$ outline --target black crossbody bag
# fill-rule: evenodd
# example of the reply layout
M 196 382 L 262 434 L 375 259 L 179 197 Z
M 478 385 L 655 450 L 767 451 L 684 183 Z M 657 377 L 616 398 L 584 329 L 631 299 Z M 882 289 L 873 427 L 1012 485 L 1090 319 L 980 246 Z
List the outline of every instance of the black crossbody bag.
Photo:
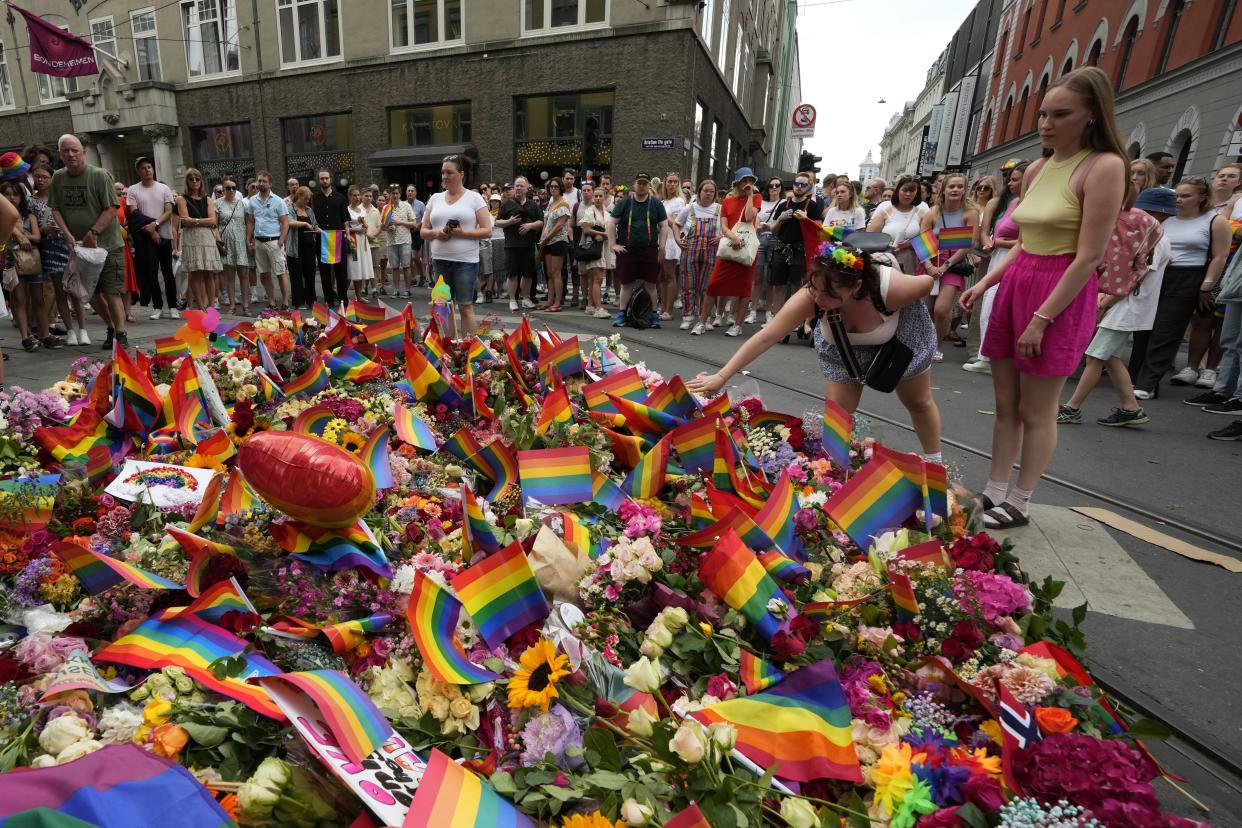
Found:
M 847 372 L 856 382 L 885 393 L 892 392 L 903 377 L 914 358 L 914 352 L 895 335 L 878 348 L 869 365 L 864 370 L 859 362 L 850 342 L 839 309 L 833 309 L 824 315 L 835 345 L 840 353 Z

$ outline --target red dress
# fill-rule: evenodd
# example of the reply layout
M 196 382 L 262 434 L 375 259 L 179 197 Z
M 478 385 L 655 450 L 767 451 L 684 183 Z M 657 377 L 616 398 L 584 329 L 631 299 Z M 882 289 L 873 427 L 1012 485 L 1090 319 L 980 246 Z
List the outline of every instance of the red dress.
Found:
M 123 250 L 125 265 L 125 278 L 124 291 L 129 294 L 137 296 L 140 292 L 140 287 L 136 275 L 136 271 L 128 239 L 127 212 L 127 205 L 124 199 L 118 199 L 117 219 L 122 230 Z
M 717 257 L 708 282 L 706 295 L 731 297 L 750 296 L 755 264 L 746 265 Z M 740 218 L 745 203 L 741 197 L 730 195 L 725 197 L 721 205 L 722 223 L 725 227 L 732 228 Z M 757 212 L 761 205 L 761 196 L 757 193 L 752 196 L 752 202 Z

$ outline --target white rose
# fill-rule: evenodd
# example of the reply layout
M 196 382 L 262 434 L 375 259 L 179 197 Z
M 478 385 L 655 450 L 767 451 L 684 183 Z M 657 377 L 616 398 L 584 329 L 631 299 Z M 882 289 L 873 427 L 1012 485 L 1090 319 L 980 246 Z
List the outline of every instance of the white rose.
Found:
M 782 817 L 791 828 L 814 828 L 820 824 L 819 817 L 814 808 L 807 800 L 799 798 L 789 797 L 782 801 L 780 811 Z
M 715 744 L 723 752 L 727 752 L 732 750 L 736 743 L 737 737 L 737 730 L 735 726 L 727 722 L 718 722 L 711 724 L 708 728 L 708 735 Z
M 701 761 L 706 751 L 707 745 L 707 737 L 702 725 L 695 719 L 685 719 L 669 742 L 669 749 L 685 762 L 695 764 Z
M 654 629 L 649 629 L 647 633 L 647 638 L 662 649 L 666 649 L 671 646 L 673 639 L 673 634 L 662 624 L 654 627 Z
M 653 724 L 657 720 L 642 707 L 630 711 L 627 721 L 626 729 L 633 734 L 641 738 L 646 738 L 651 736 L 653 732 Z
M 521 538 L 525 538 L 533 531 L 534 525 L 534 521 L 528 518 L 518 518 L 515 522 L 514 529 L 515 533 Z
M 49 754 L 57 755 L 74 743 L 90 738 L 92 734 L 86 722 L 74 714 L 65 714 L 50 721 L 39 736 L 40 747 Z
M 639 650 L 641 655 L 651 658 L 658 658 L 664 654 L 664 649 L 650 639 L 645 638 L 640 644 Z
M 56 757 L 56 764 L 64 764 L 93 752 L 103 747 L 103 743 L 93 739 L 87 739 L 73 744 L 61 751 Z
M 689 617 L 687 611 L 681 607 L 672 607 L 664 609 L 661 613 L 662 622 L 667 629 L 671 632 L 677 632 L 686 626 L 689 622 Z
M 56 759 L 52 755 L 42 754 L 35 757 L 31 762 L 30 767 L 35 769 L 51 767 L 56 764 Z
M 627 798 L 622 806 L 620 813 L 621 819 L 629 826 L 640 826 L 645 824 L 653 818 L 655 809 L 632 798 Z
M 632 664 L 625 670 L 624 679 L 625 684 L 640 692 L 653 693 L 657 692 L 663 682 L 661 665 L 658 660 L 652 660 L 644 656 Z

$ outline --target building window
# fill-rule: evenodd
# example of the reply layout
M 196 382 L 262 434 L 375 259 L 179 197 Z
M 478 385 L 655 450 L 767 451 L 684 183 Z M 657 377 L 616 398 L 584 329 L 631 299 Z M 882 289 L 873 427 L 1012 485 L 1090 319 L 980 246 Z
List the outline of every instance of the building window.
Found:
M 1008 139 L 1008 129 L 1014 103 L 1012 93 L 1005 103 L 998 136 L 999 142 L 1004 144 Z
M 689 174 L 691 178 L 696 180 L 700 177 L 699 164 L 702 153 L 704 120 L 704 108 L 701 102 L 695 101 L 694 120 L 692 126 L 692 143 Z
M 722 0 L 719 30 L 719 50 L 717 54 L 720 66 L 723 70 L 727 61 L 727 53 L 729 37 L 732 30 L 730 23 L 730 0 Z M 738 32 L 739 38 L 742 33 Z
M 354 171 L 354 155 L 352 145 L 352 115 L 344 113 L 285 119 L 282 123 L 286 169 L 286 175 L 309 181 L 320 168 L 327 168 L 337 176 L 352 179 Z
M 1025 49 L 1030 26 L 1032 9 L 1028 7 L 1023 16 L 1023 22 L 1021 32 L 1018 43 L 1018 49 L 1017 56 L 1021 56 Z
M 1091 47 L 1085 62 L 1086 65 L 1098 67 L 1102 49 L 1102 40 L 1096 40 Z
M 567 28 L 601 25 L 606 24 L 608 17 L 608 0 L 524 0 L 523 9 L 523 31 L 528 33 Z
M 1181 181 L 1186 171 L 1189 161 L 1189 157 L 1193 149 L 1194 138 L 1189 129 L 1182 129 L 1173 141 L 1174 153 L 1176 160 L 1176 166 L 1171 181 L 1176 182 Z
M 238 29 L 236 15 L 235 0 L 183 0 L 181 5 L 188 74 L 191 79 L 236 72 L 240 71 Z
M 714 119 L 708 137 L 709 159 L 709 177 L 715 179 L 719 182 L 720 175 L 722 171 L 719 165 L 719 158 L 717 150 L 717 143 L 722 133 L 722 122 L 718 119 Z
M 1133 52 L 1138 28 L 1138 17 L 1130 19 L 1123 34 L 1120 53 L 1115 81 L 1115 90 L 1119 92 L 1124 88 L 1126 75 Z
M 1014 129 L 1013 134 L 1008 137 L 1016 138 L 1023 134 L 1025 130 L 1026 114 L 1029 98 L 1030 89 L 1027 86 L 1022 92 L 1018 108 L 1016 121 L 1014 125 Z
M 396 50 L 434 44 L 461 42 L 463 37 L 461 0 L 390 0 L 391 12 L 391 47 Z
M 113 17 L 108 17 L 92 19 L 90 23 L 91 39 L 95 49 L 114 58 L 118 57 L 117 44 L 113 22 Z
M 706 0 L 705 5 L 701 6 L 701 25 L 700 32 L 704 42 L 710 52 L 712 49 L 712 40 L 714 25 L 714 20 L 716 9 L 716 0 Z
M 9 109 L 15 106 L 12 88 L 10 82 L 7 65 L 7 59 L 3 44 L 0 44 L 0 109 Z
M 1131 161 L 1138 159 L 1141 153 L 1141 145 L 1137 142 L 1133 142 L 1128 148 L 1128 156 Z
M 389 142 L 391 147 L 435 146 L 470 143 L 472 129 L 470 104 L 466 102 L 394 109 L 389 111 Z
M 1168 21 L 1156 70 L 1157 75 L 1161 74 L 1166 71 L 1179 28 L 1181 18 L 1185 8 L 1185 2 L 1181 0 L 1176 0 L 1168 13 Z
M 1027 125 L 1026 132 L 1034 131 L 1038 128 L 1039 112 L 1042 107 L 1043 101 L 1046 94 L 1049 81 L 1048 75 L 1044 75 L 1040 82 L 1040 86 L 1036 95 L 1036 105 L 1034 109 L 1030 123 Z
M 203 173 L 207 183 L 213 184 L 227 176 L 238 178 L 244 186 L 245 179 L 253 177 L 256 171 L 250 121 L 231 124 L 195 127 L 190 128 L 190 139 L 194 164 Z
M 68 93 L 77 91 L 77 77 L 63 78 L 35 72 L 40 99 L 42 103 L 56 103 L 65 101 Z
M 1039 42 L 1043 29 L 1049 0 L 1042 0 L 1042 3 L 1039 16 L 1037 19 L 1035 33 L 1032 42 L 1033 45 Z
M 1054 21 L 1052 25 L 1054 28 L 1059 27 L 1062 22 L 1064 10 L 1066 4 L 1066 0 L 1057 0 L 1057 7 Z
M 341 57 L 340 19 L 337 0 L 277 0 L 279 37 L 281 45 L 281 60 L 283 65 L 330 60 Z
M 558 175 L 567 166 L 582 171 L 588 167 L 596 174 L 611 169 L 614 91 L 601 91 L 517 98 L 515 109 L 515 149 L 517 172 L 533 180 L 542 172 Z
M 162 76 L 160 62 L 155 12 L 154 7 L 130 13 L 130 27 L 134 45 L 135 57 L 140 81 L 160 81 Z
M 1233 16 L 1236 10 L 1237 0 L 1226 0 L 1221 11 L 1218 24 L 1215 30 L 1217 32 L 1214 38 L 1212 48 L 1213 51 L 1221 49 L 1225 44 L 1228 32 L 1231 25 Z
M 1062 69 L 1061 75 L 1067 74 L 1073 70 L 1073 56 L 1068 57 Z

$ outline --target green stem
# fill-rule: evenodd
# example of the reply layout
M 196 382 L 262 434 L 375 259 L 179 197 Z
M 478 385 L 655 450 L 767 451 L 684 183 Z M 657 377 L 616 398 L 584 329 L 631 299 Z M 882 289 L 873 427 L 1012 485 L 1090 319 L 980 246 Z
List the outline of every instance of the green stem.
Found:
M 871 820 L 870 816 L 864 813 L 853 810 L 834 802 L 802 794 L 787 793 L 749 780 L 735 777 L 737 782 L 759 788 L 778 796 L 800 798 L 829 808 L 839 813 Z
M 566 694 L 558 699 L 581 714 L 611 730 L 616 734 L 624 739 L 634 742 L 639 746 L 648 750 L 652 749 L 651 745 L 635 736 L 611 721 L 600 716 L 570 695 Z

